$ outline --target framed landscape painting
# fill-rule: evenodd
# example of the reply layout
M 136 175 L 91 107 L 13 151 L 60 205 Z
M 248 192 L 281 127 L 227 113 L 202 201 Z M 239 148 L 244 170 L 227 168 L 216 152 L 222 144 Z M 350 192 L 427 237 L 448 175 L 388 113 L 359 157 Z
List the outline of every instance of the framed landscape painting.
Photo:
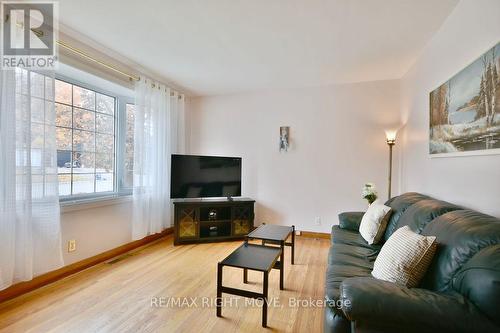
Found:
M 430 117 L 429 152 L 431 157 L 489 154 L 500 154 L 500 42 L 472 63 L 457 74 L 430 93 Z

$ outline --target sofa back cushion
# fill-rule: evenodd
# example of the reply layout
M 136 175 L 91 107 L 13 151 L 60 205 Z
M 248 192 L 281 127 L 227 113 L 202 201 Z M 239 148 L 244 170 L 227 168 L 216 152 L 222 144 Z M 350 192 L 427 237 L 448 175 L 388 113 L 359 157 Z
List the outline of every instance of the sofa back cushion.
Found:
M 452 288 L 466 297 L 480 309 L 494 322 L 500 326 L 500 308 L 499 304 L 500 296 L 500 245 L 493 245 L 485 248 L 474 255 L 456 274 L 452 281 Z
M 408 225 L 413 232 L 420 234 L 427 225 L 429 223 L 436 218 L 450 211 L 458 210 L 463 208 L 453 204 L 443 201 L 432 199 L 423 199 L 408 207 L 402 214 L 397 223 L 396 229 Z
M 500 244 L 500 220 L 494 217 L 470 210 L 456 210 L 444 214 L 436 218 L 423 229 L 422 235 L 431 236 L 436 236 L 437 246 L 437 250 L 433 260 L 421 284 L 423 288 L 429 289 L 442 292 L 450 290 L 453 279 L 461 268 L 476 254 L 486 247 L 498 244 Z M 495 267 L 493 263 L 491 267 Z
M 396 197 L 391 198 L 384 204 L 392 208 L 392 213 L 386 228 L 383 239 L 385 242 L 399 226 L 397 224 L 399 219 L 408 207 L 421 200 L 430 199 L 430 197 L 419 193 L 413 192 L 408 192 Z

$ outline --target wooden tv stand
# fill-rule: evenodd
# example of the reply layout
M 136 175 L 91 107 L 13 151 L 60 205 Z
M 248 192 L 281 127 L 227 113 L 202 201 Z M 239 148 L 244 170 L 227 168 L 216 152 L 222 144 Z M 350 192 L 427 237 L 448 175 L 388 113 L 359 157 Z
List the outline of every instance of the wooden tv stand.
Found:
M 254 200 L 247 198 L 233 198 L 232 200 L 224 199 L 177 199 L 173 201 L 174 207 L 174 245 L 194 243 L 223 241 L 230 240 L 244 239 L 246 235 L 254 229 Z

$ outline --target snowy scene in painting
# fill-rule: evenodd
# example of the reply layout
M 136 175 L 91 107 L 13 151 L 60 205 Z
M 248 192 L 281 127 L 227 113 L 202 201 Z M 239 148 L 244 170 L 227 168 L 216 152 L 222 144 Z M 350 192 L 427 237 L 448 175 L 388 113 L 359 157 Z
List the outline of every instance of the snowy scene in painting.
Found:
M 500 42 L 498 44 L 452 78 L 430 93 L 430 139 L 429 146 L 430 154 L 453 153 L 496 149 L 500 148 Z

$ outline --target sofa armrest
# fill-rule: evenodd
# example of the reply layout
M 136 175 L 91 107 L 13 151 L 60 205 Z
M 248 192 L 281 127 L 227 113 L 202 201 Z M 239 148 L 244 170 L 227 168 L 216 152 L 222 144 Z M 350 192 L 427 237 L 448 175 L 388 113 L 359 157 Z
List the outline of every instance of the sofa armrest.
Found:
M 339 214 L 339 226 L 341 229 L 345 229 L 354 231 L 358 231 L 364 212 L 344 212 Z
M 393 283 L 375 279 L 371 277 L 345 279 L 340 286 L 340 294 L 343 312 L 349 320 L 362 323 L 366 327 L 371 323 L 378 325 L 382 323 L 388 327 L 412 327 L 421 332 L 427 331 L 444 332 L 491 332 L 499 329 L 471 303 L 460 294 L 456 293 L 451 294 L 439 293 L 424 289 L 404 287 Z

